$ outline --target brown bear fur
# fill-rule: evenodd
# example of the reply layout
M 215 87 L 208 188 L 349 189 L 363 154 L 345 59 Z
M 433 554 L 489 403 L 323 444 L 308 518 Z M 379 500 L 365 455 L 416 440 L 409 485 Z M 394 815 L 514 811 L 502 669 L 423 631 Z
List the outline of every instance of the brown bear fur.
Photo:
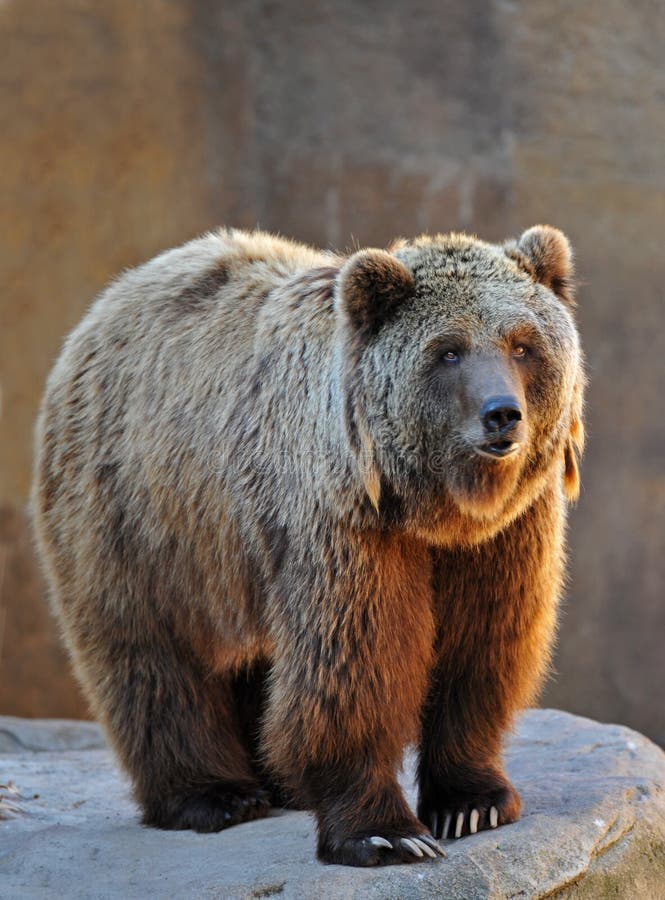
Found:
M 501 743 L 516 711 L 532 702 L 547 667 L 562 579 L 565 495 L 576 496 L 582 436 L 583 363 L 572 314 L 571 255 L 567 239 L 557 230 L 538 225 L 515 243 L 496 246 L 465 235 L 436 235 L 343 257 L 258 233 L 224 231 L 187 243 L 122 276 L 104 292 L 68 339 L 48 381 L 38 426 L 33 507 L 38 543 L 57 613 L 82 686 L 133 782 L 146 824 L 211 832 L 266 813 L 270 804 L 298 803 L 314 810 L 318 821 L 320 859 L 358 865 L 412 860 L 433 852 L 432 840 L 515 820 L 521 801 L 501 770 Z M 409 810 L 395 777 L 407 743 L 419 745 L 419 817 Z M 508 411 L 483 413 L 489 399 L 509 397 Z

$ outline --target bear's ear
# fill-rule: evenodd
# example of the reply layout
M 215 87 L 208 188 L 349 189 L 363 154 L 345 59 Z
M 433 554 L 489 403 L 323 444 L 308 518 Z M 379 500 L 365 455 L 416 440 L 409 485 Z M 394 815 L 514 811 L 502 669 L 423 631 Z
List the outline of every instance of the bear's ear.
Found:
M 517 243 L 516 249 L 527 261 L 533 272 L 533 277 L 556 294 L 561 300 L 573 307 L 575 303 L 573 277 L 574 273 L 572 248 L 567 238 L 560 230 L 544 225 L 537 225 L 524 232 Z
M 584 451 L 585 439 L 584 425 L 582 420 L 584 376 L 582 376 L 575 386 L 572 405 L 569 432 L 564 447 L 564 492 L 569 501 L 574 502 L 578 499 L 580 488 L 579 460 Z
M 579 420 L 575 420 L 571 428 L 571 432 L 564 446 L 564 490 L 566 498 L 572 503 L 578 500 L 580 489 L 579 458 L 583 452 L 584 438 L 583 426 Z
M 412 273 L 394 256 L 387 251 L 376 249 L 365 249 L 350 257 L 340 272 L 337 291 L 337 303 L 354 328 L 369 333 L 375 332 L 392 312 L 414 292 L 414 281 Z

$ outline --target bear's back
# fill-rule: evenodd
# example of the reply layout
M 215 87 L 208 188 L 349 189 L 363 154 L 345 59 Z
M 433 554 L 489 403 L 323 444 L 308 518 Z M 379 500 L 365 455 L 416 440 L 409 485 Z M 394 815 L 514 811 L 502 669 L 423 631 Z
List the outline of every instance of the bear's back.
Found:
M 318 403 L 313 385 L 324 381 L 319 372 L 325 361 L 320 348 L 329 343 L 333 317 L 330 296 L 321 302 L 313 272 L 325 272 L 324 283 L 330 287 L 333 256 L 267 234 L 224 231 L 187 243 L 119 276 L 98 298 L 77 328 L 70 334 L 48 381 L 37 430 L 36 476 L 32 510 L 47 531 L 59 532 L 63 547 L 78 534 L 91 534 L 96 522 L 112 528 L 111 508 L 118 506 L 125 521 L 134 521 L 150 546 L 165 544 L 174 532 L 194 534 L 201 524 L 227 516 L 234 496 L 244 497 L 237 480 L 251 477 L 260 453 L 284 457 L 300 413 L 304 422 L 317 423 L 317 414 L 305 409 L 307 401 Z M 305 365 L 289 365 L 301 352 L 307 346 Z

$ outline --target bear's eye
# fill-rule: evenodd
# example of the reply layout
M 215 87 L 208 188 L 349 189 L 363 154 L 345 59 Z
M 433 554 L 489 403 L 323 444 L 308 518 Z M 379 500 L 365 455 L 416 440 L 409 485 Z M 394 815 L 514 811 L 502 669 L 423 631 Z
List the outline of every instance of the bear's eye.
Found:
M 441 357 L 445 362 L 449 363 L 453 363 L 459 361 L 459 354 L 455 351 L 451 349 L 442 352 Z
M 521 345 L 516 345 L 513 349 L 512 354 L 514 358 L 521 359 L 525 358 L 528 354 L 528 349 L 525 345 L 519 344 Z

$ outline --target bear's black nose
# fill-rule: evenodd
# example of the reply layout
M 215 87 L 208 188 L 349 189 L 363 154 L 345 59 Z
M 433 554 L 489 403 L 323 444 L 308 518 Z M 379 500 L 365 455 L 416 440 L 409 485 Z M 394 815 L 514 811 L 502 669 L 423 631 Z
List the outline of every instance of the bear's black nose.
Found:
M 484 403 L 479 414 L 486 432 L 504 434 L 515 428 L 522 418 L 522 412 L 518 400 L 513 396 L 499 396 L 491 398 Z

